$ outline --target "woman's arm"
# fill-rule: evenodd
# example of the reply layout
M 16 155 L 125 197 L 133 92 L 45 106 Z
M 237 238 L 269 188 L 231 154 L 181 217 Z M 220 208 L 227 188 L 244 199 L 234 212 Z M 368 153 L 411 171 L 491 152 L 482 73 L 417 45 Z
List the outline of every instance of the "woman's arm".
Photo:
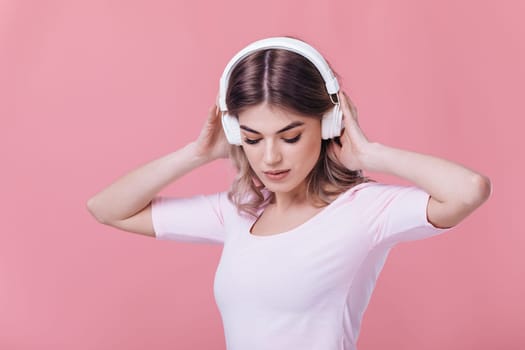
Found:
M 203 157 L 197 157 L 195 150 L 195 143 L 192 142 L 174 152 L 152 161 L 140 167 L 135 169 L 121 177 L 88 200 L 87 207 L 90 213 L 100 222 L 106 224 L 113 222 L 120 221 L 130 217 L 147 206 L 158 192 L 165 186 L 181 177 L 192 170 L 206 163 L 207 159 Z
M 341 137 L 341 147 L 332 142 L 330 149 L 347 168 L 354 170 L 358 169 L 388 173 L 408 180 L 427 192 L 431 196 L 427 209 L 427 220 L 435 226 L 442 228 L 448 228 L 457 224 L 485 201 L 491 195 L 491 182 L 487 177 L 450 161 L 432 156 L 399 149 L 383 145 L 377 142 L 369 142 L 359 126 L 356 107 L 344 92 L 339 92 L 339 98 L 343 112 L 345 129 Z
M 451 227 L 457 224 L 489 198 L 491 191 L 491 182 L 487 177 L 456 163 L 447 160 L 432 156 L 386 146 L 376 142 L 368 144 L 361 159 L 364 170 L 387 173 L 408 180 L 427 192 L 431 197 L 428 204 L 427 215 L 428 220 L 435 226 L 443 228 Z
M 88 210 L 99 222 L 124 229 L 128 231 L 152 234 L 152 228 L 149 205 L 157 193 L 164 187 L 197 167 L 216 159 L 228 157 L 229 145 L 223 132 L 220 117 L 220 109 L 215 105 L 209 109 L 206 122 L 197 140 L 190 143 L 174 152 L 152 161 L 126 174 L 88 200 L 87 205 Z

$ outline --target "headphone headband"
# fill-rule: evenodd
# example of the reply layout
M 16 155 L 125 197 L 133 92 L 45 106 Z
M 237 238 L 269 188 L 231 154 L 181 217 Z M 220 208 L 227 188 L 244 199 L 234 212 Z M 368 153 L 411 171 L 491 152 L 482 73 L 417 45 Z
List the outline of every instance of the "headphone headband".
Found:
M 233 67 L 242 59 L 253 52 L 265 49 L 275 48 L 288 50 L 300 54 L 311 61 L 319 71 L 324 79 L 327 91 L 330 95 L 335 94 L 339 91 L 339 85 L 335 76 L 323 56 L 314 48 L 308 44 L 300 40 L 286 37 L 273 37 L 256 41 L 250 44 L 235 55 L 228 63 L 220 79 L 219 94 L 219 107 L 222 112 L 227 111 L 226 100 L 226 94 L 229 80 Z

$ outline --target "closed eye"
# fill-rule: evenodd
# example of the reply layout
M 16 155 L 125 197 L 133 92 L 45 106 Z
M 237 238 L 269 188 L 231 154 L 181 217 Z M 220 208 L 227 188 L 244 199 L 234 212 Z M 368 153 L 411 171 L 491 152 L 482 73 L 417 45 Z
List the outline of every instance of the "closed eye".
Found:
M 299 140 L 301 136 L 301 134 L 299 134 L 295 137 L 290 139 L 286 139 L 285 137 L 284 141 L 288 143 L 294 143 L 298 141 L 299 141 Z
M 254 140 L 246 138 L 243 140 L 248 144 L 255 144 L 260 140 Z
M 295 143 L 300 140 L 301 134 L 300 134 L 295 137 L 290 139 L 284 138 L 283 139 L 285 142 L 290 143 Z M 255 139 L 244 138 L 244 141 L 248 144 L 256 144 L 261 140 L 259 139 L 253 140 Z

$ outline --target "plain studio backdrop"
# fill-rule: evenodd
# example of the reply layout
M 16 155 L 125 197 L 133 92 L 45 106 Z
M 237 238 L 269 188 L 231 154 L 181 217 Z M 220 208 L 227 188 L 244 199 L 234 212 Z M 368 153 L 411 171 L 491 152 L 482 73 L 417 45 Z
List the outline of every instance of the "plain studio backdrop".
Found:
M 248 43 L 270 36 L 294 35 L 317 47 L 341 76 L 340 83 L 359 109 L 360 124 L 370 140 L 455 161 L 491 177 L 494 195 L 480 208 L 451 231 L 430 239 L 400 244 L 391 251 L 363 319 L 358 345 L 359 350 L 525 349 L 524 229 L 518 227 L 518 218 L 523 215 L 525 32 L 524 1 L 435 0 L 318 1 L 101 1 L 32 1 L 4 0 L 0 2 L 0 157 L 1 168 L 0 301 L 0 346 L 1 350 L 50 349 L 219 349 L 226 349 L 221 319 L 213 298 L 213 279 L 222 246 L 160 241 L 98 224 L 85 208 L 87 199 L 133 168 L 180 148 L 197 137 L 217 94 L 219 77 L 230 58 Z M 201 167 L 163 190 L 162 194 L 181 196 L 227 190 L 235 172 L 226 159 Z M 368 173 L 379 181 L 406 184 L 402 179 Z

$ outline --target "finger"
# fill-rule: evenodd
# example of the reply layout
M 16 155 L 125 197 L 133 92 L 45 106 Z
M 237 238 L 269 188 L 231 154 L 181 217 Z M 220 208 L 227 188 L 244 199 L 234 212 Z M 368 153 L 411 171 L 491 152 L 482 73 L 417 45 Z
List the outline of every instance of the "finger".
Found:
M 219 119 L 220 119 L 217 112 L 218 108 L 215 106 L 213 106 L 209 108 L 209 111 L 207 121 L 209 125 L 217 125 L 219 122 L 220 124 Z
M 343 113 L 347 116 L 351 118 L 352 117 L 351 111 L 348 104 L 346 97 L 344 94 L 345 93 L 341 91 L 339 94 L 339 99 L 341 106 L 342 110 L 343 108 Z
M 212 119 L 215 117 L 216 117 L 217 113 L 217 106 L 212 106 L 209 108 L 208 115 L 209 113 L 209 118 Z
M 350 128 L 351 126 L 351 120 L 354 119 L 354 118 L 350 110 L 347 102 L 346 101 L 345 97 L 341 91 L 339 94 L 340 108 L 342 109 L 343 113 L 343 123 L 345 128 Z
M 353 117 L 357 122 L 358 120 L 358 116 L 357 109 L 354 103 L 353 102 L 344 91 L 343 91 L 345 103 L 350 111 Z

